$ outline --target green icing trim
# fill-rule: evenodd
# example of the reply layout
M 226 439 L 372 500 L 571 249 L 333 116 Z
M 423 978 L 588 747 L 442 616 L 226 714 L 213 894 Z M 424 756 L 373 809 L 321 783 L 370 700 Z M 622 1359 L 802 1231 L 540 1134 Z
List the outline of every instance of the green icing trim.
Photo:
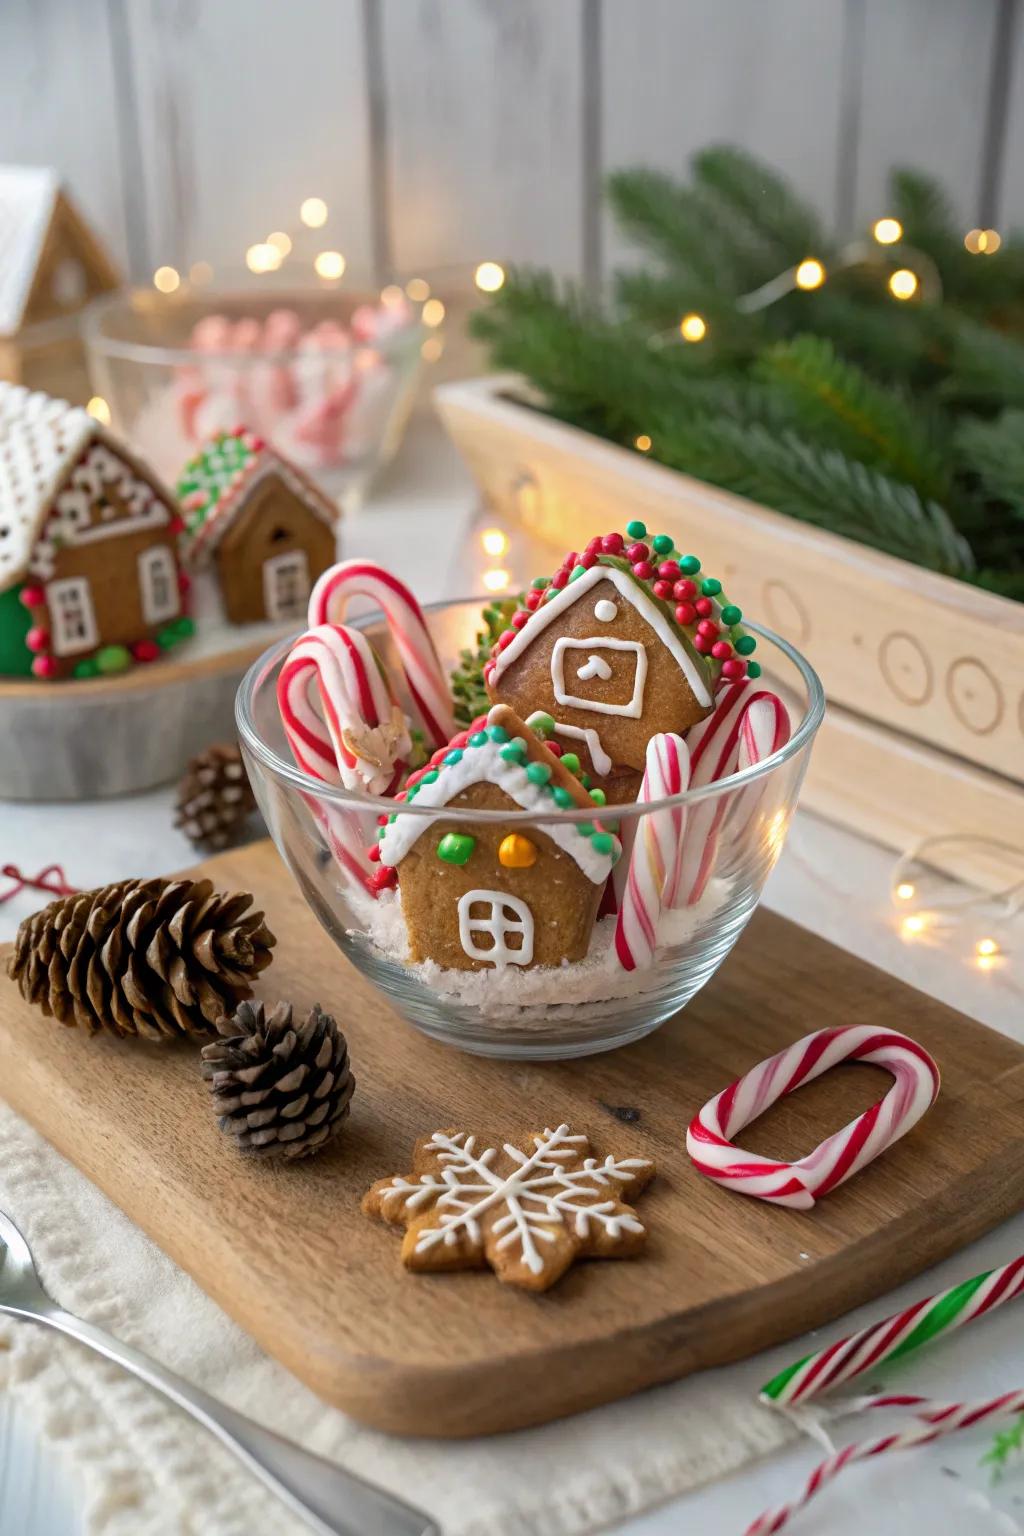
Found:
M 175 492 L 190 534 L 196 534 L 233 486 L 236 475 L 247 468 L 259 454 L 248 446 L 241 436 L 224 432 L 219 434 L 188 463 L 178 482 Z

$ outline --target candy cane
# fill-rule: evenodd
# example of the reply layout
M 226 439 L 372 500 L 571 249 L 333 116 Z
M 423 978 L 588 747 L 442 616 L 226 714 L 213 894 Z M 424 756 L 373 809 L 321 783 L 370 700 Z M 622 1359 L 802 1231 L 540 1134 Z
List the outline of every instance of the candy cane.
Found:
M 1013 1391 L 980 1402 L 944 1404 L 909 1395 L 883 1395 L 862 1401 L 861 1408 L 890 1408 L 896 1406 L 913 1406 L 918 1424 L 872 1439 L 848 1445 L 821 1462 L 811 1474 L 799 1495 L 793 1500 L 763 1513 L 747 1529 L 745 1536 L 774 1536 L 848 1465 L 890 1452 L 919 1446 L 994 1418 L 1024 1413 L 1024 1391 Z
M 444 746 L 456 732 L 450 688 L 417 600 L 405 585 L 382 567 L 368 561 L 351 560 L 338 563 L 320 576 L 310 597 L 308 620 L 311 627 L 325 623 L 340 623 L 351 599 L 356 596 L 364 596 L 377 603 L 383 611 L 402 664 L 410 693 L 434 746 Z
M 632 844 L 615 934 L 615 949 L 620 963 L 626 971 L 644 967 L 653 961 L 660 911 L 675 904 L 679 891 L 685 812 L 682 807 L 670 807 L 631 818 Z M 685 741 L 678 735 L 669 733 L 653 736 L 647 748 L 645 769 L 637 804 L 649 803 L 685 792 L 690 778 L 689 753 Z
M 712 714 L 689 730 L 686 737 L 690 758 L 690 788 L 694 789 L 726 777 L 736 771 L 742 715 L 749 701 L 755 696 L 747 680 L 727 685 L 718 693 Z M 727 806 L 726 796 L 719 796 L 700 802 L 690 808 L 687 820 L 679 886 L 683 905 L 694 905 L 701 897 L 714 866 L 719 831 Z
M 735 1191 L 791 1208 L 810 1209 L 821 1196 L 843 1183 L 909 1131 L 932 1105 L 940 1088 L 939 1070 L 931 1056 L 917 1042 L 897 1032 L 864 1025 L 820 1029 L 756 1066 L 705 1105 L 691 1123 L 686 1137 L 687 1151 L 699 1172 Z M 884 1098 L 796 1163 L 781 1162 L 736 1148 L 731 1138 L 781 1098 L 843 1061 L 864 1060 L 887 1068 L 896 1081 Z

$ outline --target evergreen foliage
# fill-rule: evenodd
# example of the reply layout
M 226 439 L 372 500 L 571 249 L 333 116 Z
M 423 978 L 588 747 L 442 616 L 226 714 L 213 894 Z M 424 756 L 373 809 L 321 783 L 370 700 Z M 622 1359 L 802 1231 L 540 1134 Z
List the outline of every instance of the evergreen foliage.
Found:
M 868 260 L 854 267 L 828 237 L 816 215 L 775 172 L 734 147 L 710 146 L 695 155 L 687 182 L 650 170 L 617 171 L 609 180 L 608 199 L 622 230 L 653 259 L 616 273 L 608 306 L 544 273 L 516 270 L 472 324 L 499 366 L 526 374 L 544 408 L 564 421 L 628 446 L 642 433 L 652 438 L 651 457 L 794 517 L 1024 601 L 1024 240 L 1006 239 L 996 255 L 971 255 L 942 187 L 916 171 L 895 169 L 887 208 L 905 227 L 902 246 L 871 246 Z M 766 307 L 748 310 L 744 297 L 812 254 L 831 274 L 823 288 L 788 292 Z M 939 275 L 943 300 L 896 302 L 885 281 L 896 264 Z M 694 311 L 708 326 L 706 340 L 689 346 L 679 338 L 679 319 Z

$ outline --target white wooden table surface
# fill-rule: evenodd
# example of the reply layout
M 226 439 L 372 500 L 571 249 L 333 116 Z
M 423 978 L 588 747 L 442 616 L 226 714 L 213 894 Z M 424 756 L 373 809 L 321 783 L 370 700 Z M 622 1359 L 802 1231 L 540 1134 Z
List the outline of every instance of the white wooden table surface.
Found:
M 888 898 L 892 854 L 800 812 L 765 896 L 767 906 L 870 959 L 875 965 L 1024 1041 L 1024 923 L 1013 934 L 1017 953 L 992 971 L 980 972 L 960 942 L 937 946 L 904 943 Z M 927 1530 L 931 1536 L 1024 1536 L 1024 1461 L 995 1488 L 977 1462 L 990 1436 L 983 1430 L 848 1471 L 793 1528 L 795 1532 L 827 1531 L 834 1536 L 904 1536 Z M 369 504 L 347 523 L 346 550 L 384 561 L 413 582 L 424 601 L 479 589 L 486 561 L 469 531 L 476 507 L 473 485 L 432 422 L 417 418 L 402 454 Z M 35 806 L 0 804 L 1 859 L 33 871 L 58 858 L 73 884 L 96 884 L 137 874 L 168 872 L 192 861 L 192 849 L 171 824 L 172 792 L 169 788 L 114 802 Z M 631 1536 L 677 1536 L 681 1531 L 734 1536 L 766 1505 L 791 1497 L 823 1452 L 806 1442 L 723 1481 L 695 1491 L 620 1528 Z M 40 1444 L 11 1401 L 0 1395 L 0 1533 L 4 1536 L 80 1536 L 73 1488 L 62 1478 L 55 1453 Z M 931 1353 L 927 1391 L 954 1400 L 1024 1386 L 1024 1326 L 1011 1308 Z M 1024 1252 L 1024 1214 L 950 1262 L 870 1309 L 879 1318 L 905 1301 Z M 6 939 L 39 901 L 29 892 L 0 907 L 0 938 Z M 838 1428 L 838 1444 L 871 1432 L 861 1421 L 850 1420 Z M 781 1358 L 795 1358 L 817 1345 L 814 1336 L 794 1342 Z

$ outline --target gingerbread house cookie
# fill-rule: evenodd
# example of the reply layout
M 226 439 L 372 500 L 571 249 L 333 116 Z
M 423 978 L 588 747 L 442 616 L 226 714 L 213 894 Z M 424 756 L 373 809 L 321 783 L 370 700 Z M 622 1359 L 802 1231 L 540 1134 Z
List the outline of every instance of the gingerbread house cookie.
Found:
M 725 598 L 720 581 L 703 573 L 697 557 L 679 554 L 668 534 L 648 539 L 644 524 L 633 521 L 624 536 L 618 533 L 593 538 L 582 553 L 571 553 L 552 577 L 535 580 L 508 628 L 499 637 L 483 674 L 489 695 L 527 717 L 536 710 L 552 716 L 556 735 L 576 752 L 612 804 L 636 799 L 649 740 L 661 732 L 683 732 L 710 714 L 719 680 L 756 676 L 761 669 L 748 660 L 757 643 L 740 628 L 741 610 Z
M 244 429 L 218 434 L 186 467 L 176 489 L 187 524 L 185 559 L 195 570 L 214 569 L 228 620 L 233 623 L 303 619 L 314 580 L 336 559 L 336 526 L 340 510 L 302 471 L 275 452 L 260 438 Z
M 149 469 L 84 410 L 19 386 L 0 383 L 0 673 L 51 679 L 121 671 L 135 662 L 147 662 L 192 632 L 191 621 L 184 614 L 177 545 L 181 524 L 173 500 Z
M 601 790 L 591 793 L 581 783 L 577 756 L 553 752 L 510 708 L 498 705 L 434 756 L 427 768 L 410 777 L 403 799 L 447 809 L 444 819 L 392 813 L 382 828 L 375 854 L 381 865 L 378 887 L 397 877 L 413 962 L 431 960 L 444 967 L 460 969 L 553 966 L 585 957 L 604 886 L 621 851 L 618 840 L 596 820 L 520 828 L 501 822 L 460 822 L 459 810 L 527 811 L 546 816 L 563 809 L 595 809 L 604 802 Z

